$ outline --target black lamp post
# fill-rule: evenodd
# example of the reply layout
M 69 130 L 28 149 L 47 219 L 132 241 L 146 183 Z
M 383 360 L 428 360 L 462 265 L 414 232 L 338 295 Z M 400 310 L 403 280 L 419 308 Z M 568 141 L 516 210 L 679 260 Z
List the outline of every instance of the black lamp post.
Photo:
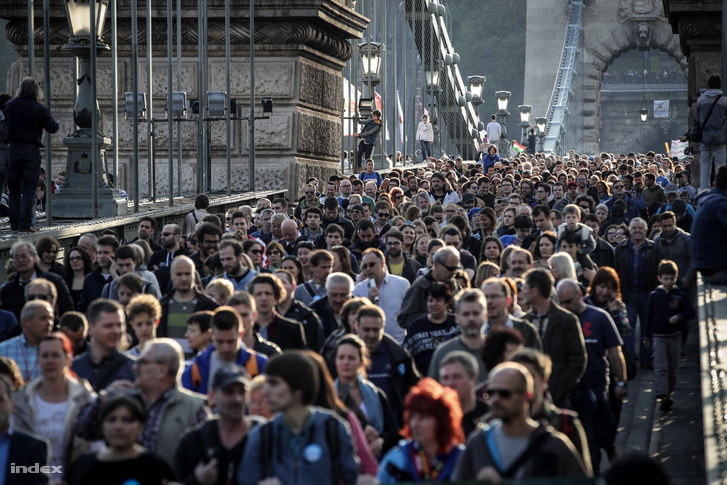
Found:
M 508 149 L 509 145 L 507 141 L 507 130 L 505 121 L 507 116 L 511 113 L 507 110 L 511 92 L 507 91 L 497 91 L 495 94 L 497 98 L 498 110 L 498 116 L 500 117 L 501 133 L 500 142 L 498 148 L 498 152 L 504 156 L 509 156 Z
M 68 44 L 63 47 L 79 59 L 79 77 L 76 83 L 77 95 L 74 110 L 74 121 L 79 128 L 63 140 L 68 149 L 65 183 L 54 198 L 54 215 L 59 218 L 85 219 L 99 217 L 108 217 L 126 214 L 128 207 L 106 174 L 105 149 L 112 144 L 110 139 L 98 131 L 99 110 L 95 91 L 96 83 L 95 56 L 109 49 L 100 39 L 104 26 L 109 0 L 66 0 L 66 10 L 71 32 Z M 96 52 L 92 52 L 93 43 L 96 47 Z

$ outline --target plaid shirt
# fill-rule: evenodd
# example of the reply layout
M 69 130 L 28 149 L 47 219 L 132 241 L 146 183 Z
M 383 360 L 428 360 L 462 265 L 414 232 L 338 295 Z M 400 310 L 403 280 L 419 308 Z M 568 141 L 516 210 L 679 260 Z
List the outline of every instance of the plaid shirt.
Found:
M 148 450 L 153 452 L 157 451 L 157 439 L 164 412 L 169 402 L 170 398 L 174 395 L 177 390 L 177 386 L 175 384 L 163 393 L 152 403 L 148 405 L 148 420 L 144 430 L 140 438 L 140 444 Z M 195 422 L 189 427 L 193 427 L 207 420 L 208 416 L 207 411 L 205 406 L 201 406 L 195 417 Z
M 41 375 L 37 364 L 38 350 L 37 346 L 34 347 L 29 345 L 24 334 L 22 334 L 0 343 L 0 356 L 7 357 L 13 359 L 20 369 L 22 375 L 25 383 Z

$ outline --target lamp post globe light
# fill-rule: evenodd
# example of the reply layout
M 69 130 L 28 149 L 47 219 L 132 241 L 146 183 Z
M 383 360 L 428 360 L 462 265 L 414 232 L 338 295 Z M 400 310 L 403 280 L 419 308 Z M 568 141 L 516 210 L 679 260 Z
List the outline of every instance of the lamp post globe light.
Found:
M 546 135 L 545 130 L 546 128 L 547 118 L 543 117 L 537 117 L 535 119 L 538 132 L 538 146 L 537 151 L 542 153 L 543 149 L 544 141 Z
M 99 120 L 99 107 L 94 94 L 92 82 L 96 82 L 96 73 L 91 70 L 92 34 L 96 39 L 96 55 L 110 48 L 100 41 L 108 6 L 110 0 L 65 0 L 66 11 L 71 32 L 69 42 L 63 47 L 79 59 L 79 77 L 76 83 L 77 95 L 74 110 L 74 121 L 79 128 L 63 140 L 68 149 L 65 183 L 54 198 L 54 216 L 60 218 L 82 218 L 107 217 L 126 214 L 127 210 L 126 202 L 109 180 L 106 172 L 105 153 L 106 148 L 111 145 L 111 139 L 100 133 L 93 133 L 93 119 Z M 92 204 L 94 191 L 95 174 L 98 174 L 98 191 L 97 208 Z M 94 137 L 96 137 L 96 151 L 94 152 Z M 94 14 L 94 22 L 91 21 L 92 9 Z
M 497 98 L 498 112 L 498 116 L 500 117 L 501 133 L 500 142 L 498 148 L 498 152 L 504 156 L 509 155 L 507 137 L 507 130 L 505 121 L 507 116 L 511 113 L 507 110 L 511 91 L 497 91 L 495 94 Z
M 647 121 L 649 110 L 644 106 L 646 105 L 642 105 L 642 107 L 639 111 L 640 115 L 640 120 L 642 123 L 646 123 Z
M 439 81 L 440 73 L 439 62 L 435 60 L 426 60 L 424 64 L 424 76 L 425 78 L 426 90 L 435 93 L 439 93 Z
M 369 91 L 368 95 L 372 97 L 373 90 L 381 81 L 380 75 L 381 57 L 383 50 L 383 45 L 378 42 L 368 42 L 359 44 L 359 53 L 361 57 L 362 67 L 363 72 L 362 77 L 364 84 L 368 86 Z
M 486 76 L 473 75 L 475 76 L 468 76 L 469 91 L 472 97 L 471 101 L 474 105 L 478 120 L 480 119 L 479 108 L 483 101 L 482 95 L 484 90 L 484 86 L 486 82 Z
M 522 144 L 526 146 L 527 140 L 527 132 L 531 125 L 530 123 L 530 119 L 532 108 L 532 106 L 528 105 L 521 105 L 518 107 L 520 116 L 522 133 Z

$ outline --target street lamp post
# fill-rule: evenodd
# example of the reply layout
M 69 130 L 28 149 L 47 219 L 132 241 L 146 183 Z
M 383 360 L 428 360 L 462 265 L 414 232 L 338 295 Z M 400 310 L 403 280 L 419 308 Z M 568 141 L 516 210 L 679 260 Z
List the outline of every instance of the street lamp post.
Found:
M 544 144 L 544 140 L 546 136 L 545 130 L 546 128 L 547 118 L 543 117 L 536 117 L 535 122 L 536 120 L 536 124 L 538 131 L 538 146 L 537 151 L 542 153 Z
M 71 32 L 69 42 L 63 47 L 79 59 L 79 77 L 76 83 L 77 95 L 74 110 L 74 121 L 79 128 L 63 140 L 68 149 L 65 183 L 54 198 L 54 216 L 60 218 L 86 219 L 101 217 L 109 217 L 126 214 L 128 208 L 125 202 L 106 174 L 105 149 L 112 144 L 110 139 L 98 131 L 99 108 L 96 97 L 96 78 L 95 57 L 109 48 L 99 40 L 103 29 L 109 0 L 66 0 L 66 10 Z
M 522 139 L 521 144 L 526 145 L 527 143 L 527 132 L 531 125 L 530 123 L 530 119 L 532 108 L 532 106 L 528 105 L 521 105 L 517 108 L 519 109 L 521 124 L 520 124 L 522 131 Z
M 361 57 L 363 73 L 362 80 L 368 87 L 368 96 L 374 98 L 373 92 L 375 88 L 381 81 L 380 73 L 381 61 L 381 57 L 384 47 L 381 43 L 377 42 L 359 43 L 359 52 Z
M 511 113 L 507 110 L 510 96 L 511 96 L 511 92 L 507 91 L 497 91 L 495 94 L 497 98 L 498 110 L 498 116 L 500 117 L 501 133 L 500 142 L 497 151 L 505 156 L 509 155 L 508 151 L 507 130 L 505 121 L 507 116 Z
M 484 90 L 484 86 L 486 82 L 486 77 L 484 76 L 474 75 L 476 76 L 469 76 L 468 78 L 469 90 L 472 96 L 471 101 L 474 104 L 478 123 L 477 132 L 482 131 L 480 125 L 485 125 L 480 120 L 479 108 L 483 101 L 482 95 Z M 477 140 L 477 135 L 475 135 L 473 139 Z

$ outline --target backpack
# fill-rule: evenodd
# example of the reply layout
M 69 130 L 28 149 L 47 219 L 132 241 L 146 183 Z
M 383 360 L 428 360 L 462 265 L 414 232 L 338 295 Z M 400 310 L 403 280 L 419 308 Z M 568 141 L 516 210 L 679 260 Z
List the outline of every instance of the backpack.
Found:
M 331 465 L 332 479 L 331 483 L 335 485 L 341 483 L 340 472 L 340 462 L 339 458 L 340 450 L 340 445 L 338 431 L 338 422 L 336 418 L 332 416 L 325 422 L 327 444 L 329 449 L 336 456 L 331 456 Z M 274 433 L 274 424 L 272 421 L 262 425 L 260 430 L 261 436 L 260 446 L 261 450 L 261 460 L 263 475 L 264 478 L 273 476 L 272 464 Z

